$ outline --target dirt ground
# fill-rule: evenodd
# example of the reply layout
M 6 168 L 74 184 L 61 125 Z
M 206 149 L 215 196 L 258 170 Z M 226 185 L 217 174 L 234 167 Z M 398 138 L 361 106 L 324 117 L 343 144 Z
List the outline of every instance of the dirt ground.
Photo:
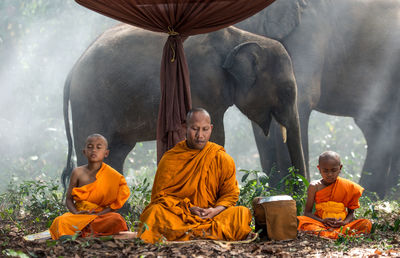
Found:
M 32 222 L 28 222 L 16 224 L 16 222 L 0 220 L 0 256 L 31 257 L 266 257 L 370 257 L 387 256 L 400 257 L 400 235 L 393 232 L 380 233 L 360 238 L 350 238 L 341 242 L 323 239 L 300 232 L 297 239 L 289 241 L 263 241 L 259 240 L 249 243 L 235 244 L 210 241 L 199 241 L 168 244 L 145 244 L 136 239 L 122 240 L 108 237 L 100 238 L 80 238 L 76 240 L 60 241 L 47 240 L 29 242 L 22 239 L 25 233 L 39 228 Z

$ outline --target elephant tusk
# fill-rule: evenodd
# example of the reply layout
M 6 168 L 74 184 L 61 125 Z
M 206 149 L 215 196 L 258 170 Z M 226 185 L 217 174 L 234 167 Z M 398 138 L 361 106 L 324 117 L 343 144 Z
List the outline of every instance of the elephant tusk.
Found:
M 287 138 L 287 130 L 285 126 L 280 125 L 281 127 L 281 131 L 284 144 L 285 142 L 286 144 Z

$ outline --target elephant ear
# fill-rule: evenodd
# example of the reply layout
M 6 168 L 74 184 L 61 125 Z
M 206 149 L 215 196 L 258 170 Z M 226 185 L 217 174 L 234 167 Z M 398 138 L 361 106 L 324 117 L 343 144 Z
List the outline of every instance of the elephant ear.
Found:
M 277 0 L 272 4 L 259 13 L 248 19 L 243 22 L 244 29 L 257 34 L 261 34 L 270 38 L 280 41 L 289 35 L 300 23 L 302 14 L 308 4 L 309 0 Z M 263 33 L 260 33 L 260 28 L 262 29 Z M 253 25 L 259 28 L 252 28 Z
M 242 91 L 245 95 L 252 88 L 256 81 L 257 77 L 257 67 L 260 61 L 257 54 L 261 49 L 260 45 L 255 42 L 246 42 L 238 45 L 232 50 L 228 54 L 222 67 L 227 71 L 234 77 L 236 81 L 236 85 L 241 85 L 236 89 Z

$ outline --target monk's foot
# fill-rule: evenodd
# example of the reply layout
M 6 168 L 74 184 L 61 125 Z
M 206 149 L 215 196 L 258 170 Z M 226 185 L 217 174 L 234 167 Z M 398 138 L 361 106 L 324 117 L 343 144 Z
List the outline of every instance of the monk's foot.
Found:
M 138 233 L 137 232 L 127 231 L 122 231 L 121 233 L 120 231 L 118 235 L 114 235 L 113 238 L 116 239 L 133 239 L 138 237 Z

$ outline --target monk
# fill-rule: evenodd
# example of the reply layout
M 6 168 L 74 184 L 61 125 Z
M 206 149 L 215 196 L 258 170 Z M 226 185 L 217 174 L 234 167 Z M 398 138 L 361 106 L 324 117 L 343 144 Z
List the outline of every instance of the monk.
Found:
M 354 220 L 354 210 L 360 207 L 359 200 L 364 189 L 359 185 L 343 178 L 339 177 L 342 167 L 340 156 L 336 152 L 330 151 L 325 151 L 319 157 L 319 163 L 318 168 L 322 177 L 322 179 L 311 182 L 308 189 L 308 193 L 304 216 L 298 216 L 299 221 L 298 230 L 305 231 L 309 233 L 315 234 L 325 238 L 336 239 L 341 235 L 356 235 L 364 233 L 370 233 L 371 229 L 371 222 L 366 219 L 360 219 Z M 315 202 L 315 214 L 311 213 Z
M 69 186 L 67 191 L 66 200 L 66 205 L 69 211 L 61 216 L 57 217 L 53 222 L 50 228 L 50 232 L 53 239 L 59 239 L 61 236 L 78 234 L 83 237 L 90 236 L 115 235 L 122 231 L 127 231 L 128 229 L 125 221 L 120 214 L 114 212 L 122 207 L 130 195 L 130 191 L 125 179 L 123 176 L 111 167 L 103 162 L 109 153 L 107 140 L 101 134 L 93 134 L 87 138 L 83 152 L 88 160 L 88 164 L 75 168 L 72 172 Z
M 251 219 L 251 211 L 245 207 L 234 207 L 238 199 L 239 192 L 234 161 L 225 151 L 223 147 L 209 141 L 213 127 L 210 116 L 206 110 L 199 108 L 191 110 L 187 115 L 186 122 L 186 139 L 164 154 L 159 164 L 152 189 L 151 202 L 144 210 L 140 218 L 143 226 L 139 235 L 142 240 L 149 243 L 154 243 L 165 240 L 172 241 L 184 241 L 194 239 L 208 239 L 233 241 L 245 239 L 251 231 L 250 225 Z

